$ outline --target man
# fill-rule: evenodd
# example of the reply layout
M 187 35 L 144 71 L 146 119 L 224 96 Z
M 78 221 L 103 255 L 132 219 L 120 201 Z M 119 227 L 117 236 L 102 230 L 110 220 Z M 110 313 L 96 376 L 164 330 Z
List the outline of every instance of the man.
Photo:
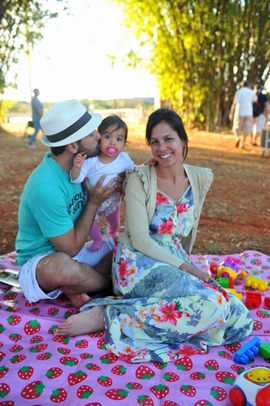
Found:
M 252 145 L 254 146 L 258 146 L 257 142 L 261 136 L 262 129 L 263 129 L 265 125 L 268 118 L 268 100 L 267 96 L 263 93 L 262 92 L 262 86 L 259 85 L 255 87 L 256 94 L 258 98 L 258 102 L 260 106 L 260 115 L 257 117 L 253 119 L 253 130 Z
M 99 250 L 93 251 L 88 249 L 89 243 L 85 243 L 96 214 L 97 209 L 101 203 L 122 187 L 123 179 L 120 177 L 112 179 L 105 187 L 101 186 L 106 175 L 102 176 L 95 187 L 91 188 L 89 182 L 85 180 L 86 202 L 81 184 L 71 184 L 69 173 L 72 167 L 74 157 L 79 152 L 83 152 L 89 157 L 96 156 L 99 152 L 99 145 L 100 135 L 96 130 L 102 119 L 99 114 L 89 114 L 81 103 L 76 100 L 71 100 L 57 103 L 41 118 L 41 126 L 44 133 L 41 139 L 42 143 L 52 148 L 50 152 L 46 153 L 42 161 L 29 177 L 25 185 L 20 201 L 18 215 L 18 223 L 19 229 L 16 241 L 17 260 L 20 266 L 19 281 L 25 296 L 29 302 L 35 302 L 41 299 L 54 299 L 63 292 L 78 309 L 90 299 L 87 293 L 104 291 L 111 287 L 111 269 L 112 251 L 116 242 L 111 238 L 106 240 Z M 93 321 L 100 312 L 98 307 L 93 309 Z
M 235 133 L 236 137 L 236 148 L 240 147 L 241 149 L 245 149 L 245 141 L 248 135 L 248 134 L 252 135 L 253 117 L 253 110 L 252 103 L 257 101 L 257 97 L 253 90 L 250 87 L 250 82 L 246 79 L 241 85 L 240 89 L 236 91 L 234 98 L 233 104 L 232 104 L 229 116 L 230 121 L 233 121 L 233 129 Z M 243 131 L 243 137 L 241 140 L 240 135 Z
M 40 124 L 40 120 L 43 115 L 43 106 L 38 97 L 40 93 L 38 89 L 34 89 L 34 95 L 31 101 L 32 113 L 32 118 L 34 126 L 34 132 L 32 136 L 30 138 L 28 144 L 28 148 L 33 149 L 37 148 L 34 144 L 35 141 L 38 133 L 41 128 Z

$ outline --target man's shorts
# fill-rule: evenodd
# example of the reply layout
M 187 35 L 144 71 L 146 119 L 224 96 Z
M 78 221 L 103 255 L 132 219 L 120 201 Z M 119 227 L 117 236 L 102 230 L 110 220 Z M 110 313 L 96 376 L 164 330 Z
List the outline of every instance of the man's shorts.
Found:
M 54 299 L 58 297 L 62 292 L 59 288 L 48 293 L 43 292 L 38 283 L 36 277 L 36 268 L 39 261 L 43 258 L 49 255 L 55 253 L 52 251 L 45 254 L 40 254 L 29 260 L 21 267 L 19 274 L 19 282 L 22 289 L 23 293 L 27 300 L 31 303 L 39 301 L 41 299 Z M 108 238 L 102 245 L 98 250 L 92 251 L 88 249 L 90 243 L 86 243 L 82 249 L 73 259 L 79 262 L 85 263 L 93 267 L 97 265 L 106 254 L 110 251 L 114 249 L 115 245 L 113 238 Z
M 253 134 L 256 135 L 256 133 L 261 133 L 266 123 L 266 116 L 264 114 L 260 114 L 253 122 Z
M 237 114 L 234 118 L 233 129 L 234 130 L 239 134 L 241 131 L 246 135 L 250 133 L 252 133 L 253 121 L 253 117 L 251 116 L 237 116 Z

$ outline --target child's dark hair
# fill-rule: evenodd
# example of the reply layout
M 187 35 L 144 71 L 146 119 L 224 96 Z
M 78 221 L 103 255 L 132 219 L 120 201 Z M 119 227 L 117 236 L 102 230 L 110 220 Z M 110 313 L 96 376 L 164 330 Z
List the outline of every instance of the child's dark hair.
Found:
M 113 126 L 115 127 L 114 130 L 123 129 L 125 133 L 125 143 L 127 140 L 128 132 L 128 128 L 126 124 L 119 116 L 115 115 L 110 115 L 102 120 L 102 121 L 98 128 L 98 132 L 101 134 L 104 133 L 104 132 L 108 127 Z

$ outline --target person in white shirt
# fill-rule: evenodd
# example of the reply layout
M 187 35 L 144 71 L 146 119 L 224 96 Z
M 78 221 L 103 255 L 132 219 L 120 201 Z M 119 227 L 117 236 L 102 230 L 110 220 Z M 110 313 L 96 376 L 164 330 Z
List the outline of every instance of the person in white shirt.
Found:
M 252 136 L 253 118 L 253 102 L 257 102 L 257 97 L 255 93 L 251 88 L 250 83 L 247 79 L 240 85 L 242 86 L 235 94 L 233 103 L 231 107 L 229 117 L 230 121 L 233 121 L 233 130 L 236 136 L 236 148 L 240 147 L 241 149 L 245 149 L 245 142 L 248 135 Z M 240 136 L 243 131 L 243 138 Z

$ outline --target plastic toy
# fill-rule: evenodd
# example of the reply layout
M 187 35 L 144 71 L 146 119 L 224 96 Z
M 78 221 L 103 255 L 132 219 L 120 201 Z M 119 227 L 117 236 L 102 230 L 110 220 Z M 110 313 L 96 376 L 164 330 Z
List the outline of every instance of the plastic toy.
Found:
M 244 279 L 246 277 L 247 273 L 247 271 L 243 270 L 238 273 L 237 278 L 242 279 Z
M 243 364 L 247 364 L 249 361 L 251 359 L 256 355 L 259 353 L 259 348 L 261 344 L 260 339 L 257 337 L 253 337 L 253 338 L 237 351 L 235 352 L 233 360 L 235 361 Z
M 235 291 L 235 289 L 227 288 L 226 290 L 230 291 L 231 293 L 241 301 L 242 301 L 242 294 Z
M 231 402 L 233 406 L 270 406 L 270 369 L 265 367 L 256 367 L 244 372 L 237 377 L 232 388 L 229 393 L 229 397 Z
M 240 259 L 229 256 L 224 259 L 224 260 L 225 261 L 220 264 L 221 265 L 228 267 L 238 272 L 241 266 L 241 261 Z
M 213 263 L 211 264 L 210 265 L 209 270 L 210 270 L 212 277 L 216 278 L 217 277 L 217 273 L 218 265 Z
M 270 345 L 267 343 L 262 343 L 259 348 L 259 352 L 262 357 L 267 360 L 270 359 Z
M 225 288 L 229 288 L 233 289 L 233 279 L 230 277 L 219 277 L 221 278 L 217 278 L 216 280 L 221 286 Z
M 247 292 L 246 295 L 246 302 L 245 304 L 248 309 L 251 309 L 260 307 L 262 301 L 262 297 L 260 293 Z
M 252 276 L 248 276 L 246 280 L 245 286 L 247 287 L 251 287 L 253 289 L 257 289 L 261 291 L 264 291 L 268 289 L 268 281 L 265 281 L 261 279 Z
M 231 277 L 233 280 L 236 279 L 237 275 L 237 272 L 231 268 L 230 267 L 220 266 L 219 266 L 217 270 L 217 277 Z
M 264 304 L 269 307 L 270 307 L 270 297 L 266 297 L 264 300 Z

